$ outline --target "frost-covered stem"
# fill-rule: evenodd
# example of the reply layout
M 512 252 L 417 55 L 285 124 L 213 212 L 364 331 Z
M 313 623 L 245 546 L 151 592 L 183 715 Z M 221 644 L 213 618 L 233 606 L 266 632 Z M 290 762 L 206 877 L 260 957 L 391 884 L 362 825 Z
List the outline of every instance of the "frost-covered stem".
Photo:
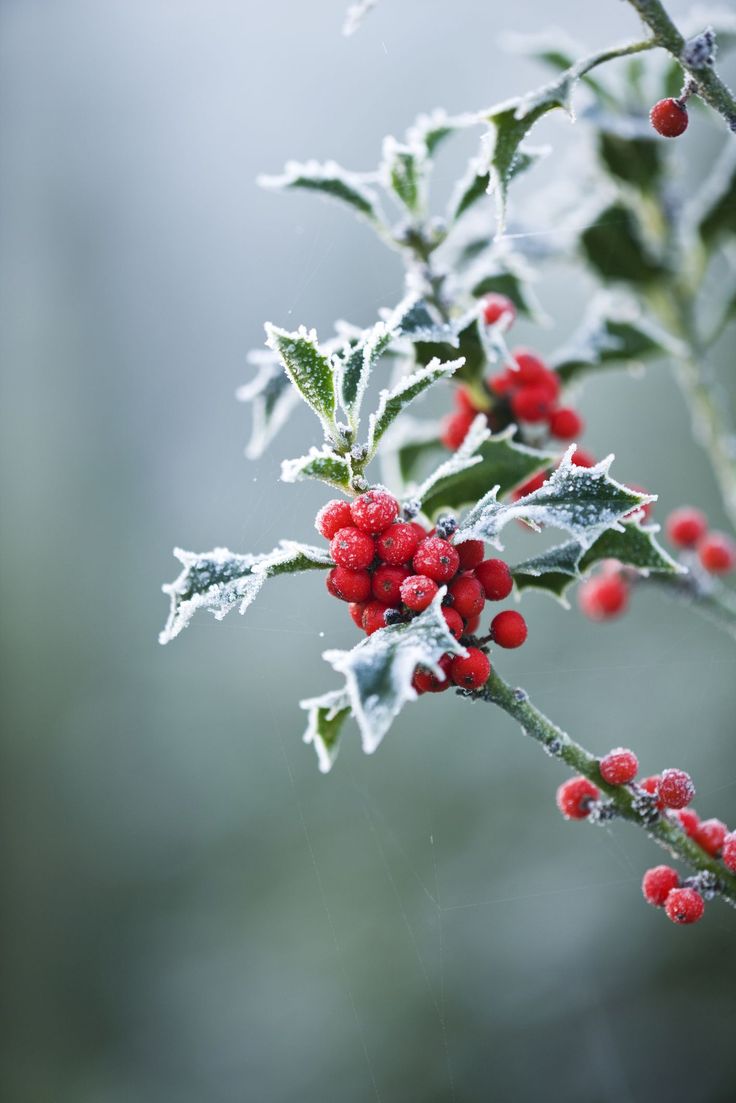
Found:
M 658 44 L 670 53 L 696 82 L 698 86 L 698 93 L 712 108 L 720 113 L 727 121 L 731 130 L 736 132 L 736 99 L 726 84 L 721 80 L 712 64 L 707 62 L 697 67 L 688 60 L 685 40 L 672 21 L 660 0 L 627 0 L 651 30 Z
M 616 816 L 639 826 L 664 849 L 696 871 L 709 874 L 714 880 L 714 888 L 730 906 L 736 907 L 736 877 L 686 835 L 674 818 L 670 819 L 668 815 L 659 815 L 654 822 L 647 822 L 649 818 L 648 809 L 637 803 L 635 789 L 631 786 L 610 786 L 602 779 L 599 769 L 599 760 L 550 720 L 530 702 L 526 691 L 511 687 L 493 670 L 487 683 L 481 690 L 465 693 L 465 696 L 495 704 L 517 721 L 525 732 L 543 746 L 548 753 L 558 758 L 578 773 L 588 777 L 605 795 L 607 808 Z
M 659 43 L 655 37 L 624 44 L 598 52 L 580 60 L 574 65 L 572 70 L 578 78 L 584 76 L 594 68 L 613 60 L 623 57 L 657 48 Z
M 714 579 L 710 580 L 708 590 L 704 589 L 690 574 L 686 576 L 658 574 L 654 572 L 645 578 L 637 578 L 636 585 L 651 585 L 661 590 L 674 599 L 686 604 L 700 615 L 736 639 L 736 595 Z

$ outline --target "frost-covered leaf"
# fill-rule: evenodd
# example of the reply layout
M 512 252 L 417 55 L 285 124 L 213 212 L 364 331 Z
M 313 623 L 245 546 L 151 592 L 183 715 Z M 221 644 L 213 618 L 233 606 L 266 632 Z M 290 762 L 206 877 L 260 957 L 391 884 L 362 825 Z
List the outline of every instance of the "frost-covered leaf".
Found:
M 415 357 L 420 364 L 429 364 L 433 359 L 448 360 L 458 355 L 464 359 L 464 364 L 457 374 L 457 380 L 472 382 L 478 381 L 484 376 L 488 361 L 488 349 L 484 341 L 484 336 L 481 332 L 479 316 L 479 306 L 475 308 L 455 323 L 453 342 L 433 340 L 429 341 L 419 340 L 415 342 Z
M 237 605 L 242 614 L 253 601 L 266 579 L 279 574 L 332 567 L 332 561 L 325 549 L 284 540 L 270 553 L 257 555 L 232 553 L 226 548 L 218 548 L 206 553 L 193 553 L 176 548 L 173 555 L 182 563 L 183 570 L 174 582 L 163 586 L 163 592 L 169 595 L 171 604 L 167 622 L 159 637 L 159 643 L 166 644 L 175 638 L 188 624 L 197 609 L 208 609 L 220 621 Z
M 715 245 L 721 237 L 736 234 L 736 156 L 732 147 L 733 143 L 729 143 L 726 147 L 702 193 L 696 199 L 695 204 L 698 209 L 698 228 L 703 241 L 710 246 Z
M 490 183 L 490 172 L 486 157 L 471 158 L 466 173 L 458 182 L 453 192 L 448 209 L 448 221 L 456 221 L 478 201 L 487 197 Z
M 477 114 L 469 113 L 451 116 L 443 109 L 437 109 L 430 113 L 420 115 L 406 133 L 406 143 L 413 148 L 423 148 L 427 157 L 432 157 L 445 138 L 459 131 L 478 124 Z
M 252 426 L 250 439 L 244 451 L 248 459 L 256 459 L 260 457 L 298 403 L 298 394 L 285 374 L 278 358 L 265 350 L 261 353 L 251 353 L 249 359 L 260 366 L 254 379 L 237 389 L 236 394 L 238 401 L 250 403 L 252 412 Z
M 347 204 L 373 224 L 382 225 L 383 221 L 376 193 L 366 183 L 361 174 L 349 172 L 333 161 L 322 163 L 311 161 L 306 163 L 288 162 L 282 175 L 275 176 L 263 175 L 258 178 L 259 185 L 265 188 L 277 190 L 296 189 L 315 191 L 339 200 Z
M 292 483 L 308 478 L 315 479 L 344 490 L 348 489 L 352 473 L 348 459 L 335 453 L 327 445 L 320 449 L 314 447 L 303 457 L 282 461 L 281 470 L 281 481 Z
M 514 304 L 519 314 L 537 322 L 543 315 L 528 281 L 526 273 L 519 270 L 507 268 L 484 276 L 474 284 L 471 292 L 474 298 L 481 298 L 490 293 L 496 293 L 506 295 Z
M 369 457 L 374 455 L 379 441 L 390 425 L 408 404 L 439 380 L 450 377 L 463 363 L 462 358 L 443 363 L 438 360 L 433 360 L 425 367 L 417 369 L 411 376 L 402 379 L 392 390 L 381 391 L 377 410 L 371 416 L 369 421 L 368 448 Z
M 590 264 L 605 281 L 619 281 L 639 286 L 650 284 L 667 276 L 667 270 L 647 249 L 634 212 L 621 202 L 615 202 L 597 215 L 596 220 L 582 232 L 580 240 L 583 253 Z
M 611 176 L 646 193 L 655 190 L 662 176 L 664 168 L 664 153 L 663 144 L 655 138 L 639 132 L 638 125 L 633 125 L 629 128 L 623 128 L 619 119 L 616 129 L 606 127 L 599 129 L 597 142 L 599 159 Z
M 440 341 L 447 342 L 452 348 L 457 349 L 459 345 L 457 323 L 449 323 L 439 320 L 434 316 L 425 300 L 414 296 L 408 296 L 387 318 L 387 326 L 398 335 L 407 338 L 413 342 L 423 342 Z
M 600 368 L 640 361 L 649 357 L 677 351 L 675 342 L 663 329 L 647 318 L 636 304 L 618 302 L 604 295 L 594 303 L 579 329 L 572 337 L 569 343 L 551 358 L 551 364 L 565 384 Z
M 359 423 L 362 402 L 373 367 L 389 346 L 395 335 L 385 322 L 379 322 L 369 330 L 363 338 L 345 351 L 343 355 L 335 359 L 335 366 L 339 380 L 340 402 L 348 417 L 351 427 L 356 430 Z
M 280 357 L 289 378 L 303 399 L 319 417 L 326 434 L 330 434 L 334 426 L 336 400 L 334 372 L 329 358 L 318 347 L 316 331 L 308 331 L 302 326 L 295 332 L 290 332 L 266 323 L 267 345 Z
M 452 637 L 442 614 L 441 601 L 446 590 L 442 587 L 430 607 L 409 623 L 390 626 L 373 633 L 350 651 L 334 650 L 325 651 L 323 657 L 337 672 L 343 674 L 352 712 L 361 732 L 363 750 L 369 755 L 376 750 L 404 704 L 415 699 L 416 693 L 411 684 L 416 665 L 421 665 L 431 669 L 439 678 L 443 676 L 439 661 L 444 654 L 465 654 L 465 649 Z
M 620 527 L 622 517 L 655 498 L 634 491 L 612 479 L 608 473 L 613 457 L 609 457 L 591 468 L 579 468 L 570 461 L 576 448 L 572 444 L 559 466 L 549 477 L 542 487 L 511 504 L 497 501 L 498 487 L 494 488 L 469 511 L 456 533 L 454 540 L 481 539 L 500 547 L 499 535 L 508 522 L 517 518 L 534 528 L 547 526 L 568 532 L 586 550 L 608 529 Z
M 308 725 L 303 737 L 303 741 L 314 746 L 318 759 L 319 768 L 322 773 L 329 772 L 335 761 L 339 747 L 339 738 L 345 721 L 351 714 L 350 700 L 345 688 L 328 692 L 319 697 L 300 701 L 300 707 L 308 712 Z
M 396 421 L 384 437 L 380 452 L 383 474 L 383 482 L 400 492 L 400 487 L 406 487 L 411 481 L 416 479 L 418 471 L 425 466 L 424 461 L 434 454 L 446 452 L 440 440 L 440 426 L 438 421 L 418 419 L 406 414 Z
M 351 36 L 358 30 L 367 14 L 377 5 L 378 0 L 356 0 L 356 2 L 350 4 L 347 10 L 342 30 L 343 35 L 347 37 Z
M 397 142 L 395 138 L 389 136 L 383 142 L 383 159 L 380 171 L 386 187 L 390 189 L 411 215 L 418 215 L 424 210 L 426 199 L 426 180 L 427 164 L 424 151 L 420 145 L 410 145 Z

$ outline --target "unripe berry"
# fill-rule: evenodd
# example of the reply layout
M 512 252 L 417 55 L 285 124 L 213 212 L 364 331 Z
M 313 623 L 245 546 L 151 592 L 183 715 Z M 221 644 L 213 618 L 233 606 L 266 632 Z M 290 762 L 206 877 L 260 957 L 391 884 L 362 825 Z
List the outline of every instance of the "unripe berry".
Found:
M 386 626 L 386 614 L 389 606 L 377 600 L 373 600 L 366 603 L 363 614 L 362 625 L 367 635 L 371 635 L 376 631 Z
M 736 832 L 731 832 L 725 836 L 722 847 L 722 859 L 726 868 L 732 872 L 736 872 Z
M 394 523 L 382 532 L 376 542 L 376 549 L 379 556 L 387 565 L 396 566 L 406 563 L 411 559 L 419 543 L 426 536 L 420 526 L 409 523 Z
M 464 622 L 460 614 L 454 608 L 448 607 L 442 607 L 442 613 L 448 628 L 455 639 L 459 640 L 464 632 Z
M 660 907 L 664 906 L 670 892 L 679 886 L 680 881 L 678 873 L 668 865 L 659 865 L 646 871 L 642 881 L 642 892 L 646 901 L 653 906 Z
M 706 572 L 718 574 L 727 573 L 733 570 L 736 565 L 736 545 L 732 539 L 724 533 L 716 532 L 710 532 L 699 542 L 697 550 L 700 561 Z
M 658 795 L 664 806 L 673 809 L 680 809 L 689 804 L 695 794 L 695 787 L 690 776 L 686 772 L 676 769 L 665 769 L 661 774 L 658 786 Z
M 361 495 L 351 503 L 350 510 L 353 524 L 364 532 L 375 535 L 380 533 L 396 520 L 399 514 L 399 503 L 391 494 L 382 490 L 371 490 Z
M 365 602 L 353 602 L 349 604 L 348 609 L 351 618 L 357 627 L 361 629 L 363 628 L 363 613 L 367 603 Z
M 513 649 L 522 645 L 527 638 L 528 630 L 524 617 L 518 612 L 514 610 L 506 610 L 497 614 L 493 619 L 490 626 L 490 630 L 493 640 L 498 646 L 508 649 Z
M 677 924 L 686 925 L 698 922 L 704 913 L 704 906 L 703 897 L 693 888 L 674 888 L 667 897 L 665 905 L 665 911 L 668 918 Z
M 715 857 L 720 853 L 727 833 L 727 826 L 715 817 L 707 820 L 701 820 L 692 837 L 705 851 Z
M 453 682 L 457 685 L 467 689 L 477 689 L 487 681 L 491 671 L 491 665 L 486 655 L 478 648 L 469 647 L 467 657 L 457 656 L 453 658 L 450 669 Z
M 375 544 L 371 537 L 357 528 L 352 526 L 339 529 L 330 542 L 330 554 L 337 565 L 354 570 L 358 570 L 369 567 L 375 556 Z
M 455 548 L 447 541 L 435 536 L 429 536 L 419 544 L 412 561 L 413 569 L 416 574 L 424 574 L 438 582 L 447 582 L 456 575 L 459 565 L 459 555 Z
M 448 591 L 454 601 L 452 607 L 462 618 L 467 619 L 480 614 L 485 603 L 484 589 L 475 576 L 461 576 L 450 584 Z
M 634 778 L 638 770 L 638 761 L 636 755 L 630 750 L 623 748 L 615 748 L 602 758 L 599 765 L 601 775 L 606 782 L 612 785 L 622 785 L 630 783 Z
M 489 293 L 484 297 L 483 316 L 484 322 L 488 325 L 495 325 L 501 318 L 505 317 L 507 327 L 510 327 L 516 317 L 516 308 L 513 302 L 505 295 L 498 293 Z
M 522 421 L 533 423 L 541 422 L 548 418 L 553 400 L 545 387 L 540 385 L 525 387 L 514 394 L 511 399 L 511 406 L 514 417 Z
M 517 348 L 512 351 L 512 356 L 519 370 L 512 371 L 512 378 L 516 380 L 517 385 L 526 388 L 537 384 L 543 381 L 548 373 L 548 369 L 544 363 L 537 355 L 527 348 Z
M 474 569 L 474 573 L 483 588 L 488 601 L 500 601 L 509 596 L 513 587 L 513 577 L 507 564 L 502 559 L 492 558 L 479 563 Z
M 433 672 L 424 667 L 418 666 L 411 681 L 415 690 L 420 694 L 427 692 L 442 692 L 450 688 L 452 683 L 450 678 L 451 656 L 443 655 L 439 661 L 439 665 L 444 675 L 444 679 L 440 680 Z
M 576 411 L 567 407 L 559 407 L 549 415 L 548 422 L 551 435 L 559 440 L 573 440 L 583 432 L 583 424 L 582 420 Z
M 689 837 L 693 838 L 700 823 L 700 819 L 697 813 L 692 808 L 684 808 L 677 811 L 676 815 L 685 834 Z
M 463 542 L 455 545 L 457 551 L 459 556 L 459 569 L 462 571 L 471 570 L 475 567 L 483 560 L 484 552 L 484 543 L 479 540 L 467 540 Z
M 667 138 L 679 137 L 687 128 L 689 120 L 687 108 L 672 97 L 658 101 L 651 109 L 649 116 L 652 127 L 661 135 Z
M 578 590 L 578 603 L 581 610 L 586 616 L 595 621 L 601 621 L 613 618 L 624 612 L 628 604 L 629 589 L 627 584 L 619 574 L 612 574 L 588 579 L 581 584 Z
M 420 612 L 427 608 L 431 603 L 438 591 L 438 587 L 435 581 L 424 575 L 415 574 L 405 578 L 400 587 L 401 600 L 412 612 Z
M 579 776 L 570 779 L 559 786 L 556 793 L 556 799 L 557 807 L 566 819 L 572 819 L 581 820 L 586 818 L 590 813 L 592 803 L 596 801 L 600 795 L 598 788 L 587 778 Z
M 380 601 L 386 605 L 397 607 L 401 604 L 401 584 L 411 575 L 406 567 L 390 566 L 379 566 L 372 575 L 372 593 L 375 599 Z
M 708 525 L 705 515 L 693 507 L 685 506 L 674 510 L 669 515 L 666 521 L 666 533 L 671 542 L 679 548 L 693 548 L 706 535 Z
M 475 417 L 478 412 L 458 411 L 446 416 L 442 421 L 441 440 L 444 446 L 451 451 L 456 451 L 462 444 Z
M 338 530 L 351 525 L 352 521 L 349 501 L 340 499 L 328 501 L 319 511 L 315 520 L 315 528 L 326 540 L 331 540 Z
M 371 589 L 371 576 L 367 570 L 353 570 L 339 566 L 332 569 L 327 576 L 326 582 L 327 588 L 331 595 L 347 602 L 353 603 L 366 601 L 370 597 Z

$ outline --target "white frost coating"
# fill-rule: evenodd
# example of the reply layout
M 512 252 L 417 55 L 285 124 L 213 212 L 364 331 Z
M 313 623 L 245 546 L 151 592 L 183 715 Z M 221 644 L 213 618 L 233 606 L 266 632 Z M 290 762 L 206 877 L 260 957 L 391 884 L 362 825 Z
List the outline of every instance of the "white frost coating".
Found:
M 379 394 L 379 403 L 375 412 L 370 415 L 367 448 L 370 457 L 375 453 L 378 441 L 391 423 L 411 401 L 440 379 L 449 377 L 465 363 L 465 358 L 461 357 L 452 361 L 442 362 L 437 358 L 433 358 L 430 363 L 404 378 L 391 390 L 382 390 Z
M 365 17 L 377 4 L 379 0 L 357 0 L 357 2 L 351 4 L 346 13 L 342 31 L 343 35 L 348 37 L 354 34 L 359 28 Z
M 265 189 L 276 190 L 292 188 L 305 188 L 321 191 L 351 204 L 365 216 L 376 221 L 380 221 L 380 211 L 377 195 L 366 184 L 366 179 L 375 179 L 375 174 L 350 172 L 332 160 L 322 163 L 314 160 L 302 163 L 294 161 L 286 162 L 284 173 L 277 175 L 262 174 L 257 177 L 257 184 Z
M 339 740 L 336 739 L 329 745 L 320 726 L 320 710 L 327 710 L 325 720 L 329 722 L 334 720 L 337 715 L 344 710 L 350 708 L 350 700 L 345 687 L 324 694 L 319 697 L 300 701 L 300 707 L 308 712 L 308 725 L 303 737 L 303 743 L 313 745 L 318 758 L 318 766 L 321 773 L 327 774 L 334 764 L 339 748 Z
M 380 629 L 362 641 L 350 651 L 330 650 L 323 653 L 323 658 L 338 672 L 344 675 L 352 712 L 359 726 L 363 750 L 367 754 L 374 753 L 405 703 L 414 700 L 417 695 L 411 684 L 416 665 L 426 666 L 441 680 L 444 676 L 438 660 L 446 653 L 466 656 L 467 652 L 452 636 L 442 615 L 441 602 L 447 588 L 442 586 L 430 607 L 409 623 Z
M 421 502 L 435 485 L 445 478 L 458 474 L 482 461 L 482 457 L 476 454 L 480 447 L 491 435 L 486 416 L 478 413 L 471 424 L 459 448 L 447 459 L 440 464 L 410 496 L 416 498 Z
M 281 480 L 288 483 L 294 483 L 305 477 L 323 478 L 307 470 L 311 467 L 323 463 L 344 467 L 345 477 L 345 483 L 350 479 L 350 468 L 347 460 L 333 452 L 327 445 L 320 448 L 312 446 L 307 454 L 299 458 L 283 460 L 281 464 Z M 337 486 L 342 485 L 337 479 L 331 480 L 324 477 L 322 480 Z
M 476 112 L 468 112 L 450 116 L 444 108 L 437 108 L 430 112 L 420 114 L 406 132 L 406 138 L 407 144 L 414 148 L 418 146 L 426 147 L 427 136 L 435 132 L 447 131 L 452 132 L 478 125 L 479 121 Z
M 295 388 L 284 379 L 284 387 L 279 387 L 279 382 L 283 379 L 281 361 L 269 351 L 263 350 L 262 359 L 256 359 L 255 351 L 249 354 L 248 358 L 252 363 L 261 363 L 257 374 L 251 381 L 239 387 L 235 393 L 236 400 L 252 404 L 252 426 L 250 439 L 245 449 L 247 459 L 256 459 L 260 457 L 298 404 L 299 396 Z
M 579 328 L 572 336 L 569 342 L 551 357 L 551 367 L 573 360 L 589 361 L 592 365 L 600 363 L 603 355 L 608 353 L 611 360 L 616 353 L 633 364 L 637 363 L 637 358 L 626 353 L 625 339 L 609 331 L 609 323 L 624 324 L 634 327 L 663 350 L 677 356 L 684 355 L 685 346 L 655 322 L 645 315 L 636 301 L 621 292 L 601 291 L 593 299 Z

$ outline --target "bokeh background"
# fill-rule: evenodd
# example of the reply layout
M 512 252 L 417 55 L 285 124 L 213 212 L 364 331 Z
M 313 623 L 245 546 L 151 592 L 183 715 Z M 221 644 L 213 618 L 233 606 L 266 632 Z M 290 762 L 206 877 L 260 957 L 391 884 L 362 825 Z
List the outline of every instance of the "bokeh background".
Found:
M 346 0 L 64 0 L 2 0 L 0 7 L 0 223 L 3 495 L 2 616 L 4 734 L 1 807 L 5 825 L 4 1098 L 15 1103 L 232 1103 L 251 1101 L 557 1100 L 571 1103 L 733 1100 L 734 915 L 716 903 L 696 929 L 676 929 L 640 901 L 640 872 L 660 857 L 639 831 L 566 825 L 553 807 L 561 772 L 499 712 L 470 707 L 449 695 L 408 708 L 377 755 L 364 758 L 351 731 L 331 777 L 319 776 L 311 749 L 302 746 L 299 699 L 335 684 L 320 651 L 354 643 L 354 630 L 316 576 L 269 584 L 245 619 L 200 617 L 171 648 L 155 642 L 167 608 L 159 585 L 177 574 L 170 547 L 267 550 L 281 534 L 309 540 L 322 490 L 277 482 L 281 455 L 298 455 L 314 438 L 309 411 L 300 412 L 263 461 L 243 459 L 248 414 L 232 394 L 250 375 L 244 352 L 262 341 L 262 320 L 329 329 L 337 316 L 366 324 L 401 295 L 400 265 L 348 213 L 312 197 L 265 194 L 254 185 L 258 171 L 278 171 L 287 158 L 331 157 L 358 169 L 375 165 L 381 138 L 437 104 L 461 111 L 531 88 L 543 78 L 536 65 L 498 50 L 498 32 L 564 27 L 592 48 L 637 33 L 627 4 L 518 0 L 512 7 L 461 0 L 384 0 L 353 39 L 339 37 Z M 729 640 L 655 594 L 640 593 L 626 619 L 600 628 L 538 596 L 529 597 L 530 643 L 502 663 L 546 711 L 599 752 L 623 742 L 635 746 L 647 772 L 675 763 L 696 773 L 699 809 L 735 823 L 733 648 Z M 637 379 L 613 372 L 581 397 L 592 449 L 618 453 L 617 473 L 661 494 L 660 515 L 682 501 L 698 502 L 724 524 L 708 465 L 690 439 L 687 412 L 664 364 Z M 552 268 L 537 289 L 554 322 L 547 332 L 520 326 L 519 337 L 551 351 L 577 322 L 587 285 L 563 266 Z M 683 142 L 682 182 L 716 152 L 724 133 L 703 124 Z M 558 153 L 535 171 L 536 217 L 544 224 L 543 180 L 554 190 L 576 162 Z M 578 140 L 561 119 L 546 132 L 564 151 Z M 729 364 L 727 340 L 718 349 L 724 378 Z

